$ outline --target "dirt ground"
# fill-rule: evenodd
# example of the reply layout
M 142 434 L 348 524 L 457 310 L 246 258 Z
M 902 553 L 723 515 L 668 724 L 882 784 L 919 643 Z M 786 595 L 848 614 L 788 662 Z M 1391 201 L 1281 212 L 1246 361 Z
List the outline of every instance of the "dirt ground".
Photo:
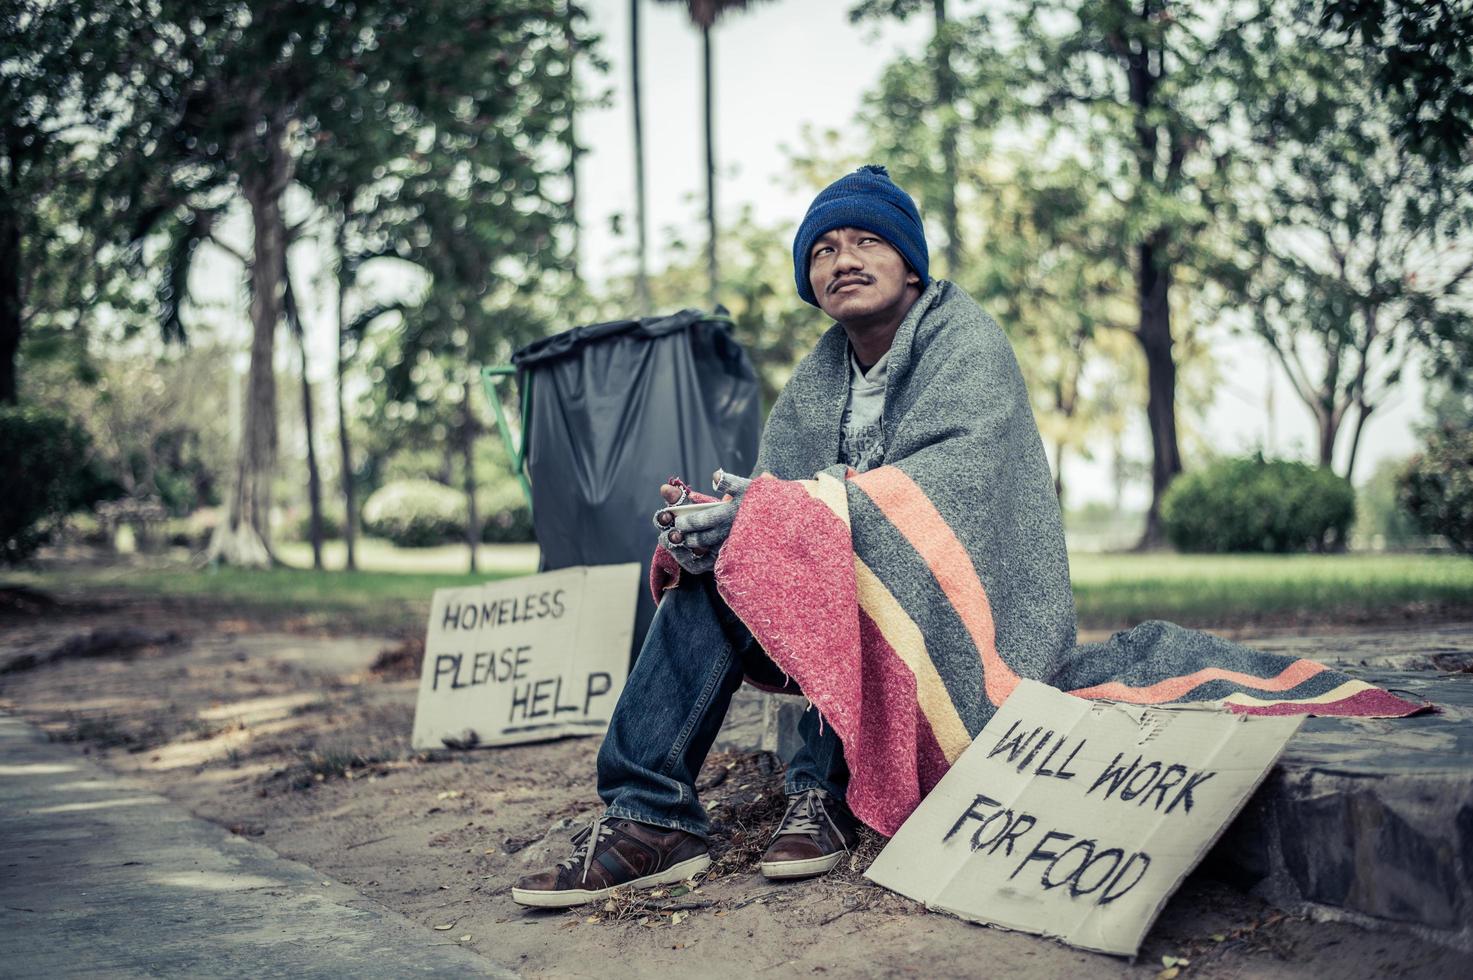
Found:
M 757 858 L 782 810 L 781 767 L 766 753 L 717 753 L 708 762 L 699 784 L 715 824 L 713 869 L 699 882 L 562 912 L 525 912 L 507 894 L 514 878 L 563 858 L 576 822 L 598 808 L 593 777 L 597 738 L 570 739 L 496 750 L 418 753 L 409 749 L 416 681 L 366 666 L 397 639 L 270 630 L 218 610 L 193 610 L 135 602 L 13 611 L 0 618 L 0 706 L 187 806 L 193 812 L 321 871 L 427 927 L 427 941 L 465 944 L 499 963 L 534 977 L 654 976 L 694 970 L 706 976 L 971 976 L 1012 973 L 1027 976 L 1337 977 L 1473 975 L 1473 958 L 1396 933 L 1284 914 L 1212 880 L 1194 876 L 1169 903 L 1135 962 L 1077 951 L 1046 939 L 972 925 L 932 912 L 863 880 L 862 871 L 883 842 L 870 837 L 846 867 L 824 879 L 775 886 L 756 873 Z M 122 627 L 144 627 L 157 641 L 128 651 L 58 657 L 26 669 L 5 669 L 20 653 L 54 650 L 64 641 Z

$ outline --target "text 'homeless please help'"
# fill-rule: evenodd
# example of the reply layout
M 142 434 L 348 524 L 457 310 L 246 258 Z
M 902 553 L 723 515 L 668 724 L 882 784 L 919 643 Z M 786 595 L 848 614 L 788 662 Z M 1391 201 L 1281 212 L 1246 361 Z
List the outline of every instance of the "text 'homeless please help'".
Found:
M 568 734 L 596 734 L 604 728 L 626 677 L 640 567 L 632 563 L 614 566 L 583 566 L 471 587 L 437 590 L 432 601 L 413 742 L 417 749 L 443 744 L 501 745 Z
M 879 884 L 963 918 L 1057 937 L 1075 946 L 1115 953 L 1133 953 L 1163 904 L 1247 799 L 1303 719 L 1296 716 L 1252 717 L 1203 708 L 1158 708 L 1082 700 L 1033 681 L 1023 681 L 897 833 L 866 874 Z

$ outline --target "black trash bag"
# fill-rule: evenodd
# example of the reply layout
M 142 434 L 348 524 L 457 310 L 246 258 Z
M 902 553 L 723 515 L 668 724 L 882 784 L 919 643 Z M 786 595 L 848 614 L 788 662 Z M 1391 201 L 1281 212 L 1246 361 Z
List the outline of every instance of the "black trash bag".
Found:
M 659 485 L 675 475 L 708 492 L 711 474 L 718 468 L 746 477 L 754 465 L 761 428 L 760 385 L 746 352 L 730 333 L 729 321 L 687 309 L 670 317 L 611 322 L 575 328 L 524 347 L 512 357 L 523 390 L 531 384 L 530 419 L 525 420 L 526 463 L 532 487 L 534 527 L 544 571 L 579 565 L 639 562 L 642 571 L 631 661 L 638 652 L 655 610 L 647 583 L 650 561 L 658 539 L 650 518 L 660 508 Z

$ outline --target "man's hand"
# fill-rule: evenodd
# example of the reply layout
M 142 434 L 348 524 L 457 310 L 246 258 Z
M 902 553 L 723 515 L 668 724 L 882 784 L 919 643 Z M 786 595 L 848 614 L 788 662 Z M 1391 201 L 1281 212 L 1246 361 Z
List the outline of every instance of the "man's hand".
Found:
M 742 496 L 752 481 L 726 474 L 722 469 L 713 474 L 713 486 L 722 496 L 722 505 L 678 516 L 667 510 L 657 512 L 654 519 L 657 528 L 661 530 L 660 542 L 684 570 L 693 574 L 702 574 L 713 569 L 719 549 L 729 535 Z M 674 506 L 681 498 L 681 490 L 669 484 L 661 486 L 661 493 L 668 506 Z

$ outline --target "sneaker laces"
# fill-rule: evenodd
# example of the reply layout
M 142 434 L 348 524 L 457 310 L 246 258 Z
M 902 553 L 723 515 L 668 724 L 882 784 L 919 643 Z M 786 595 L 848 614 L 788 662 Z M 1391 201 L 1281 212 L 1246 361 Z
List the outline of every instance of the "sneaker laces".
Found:
M 815 788 L 794 795 L 775 836 L 800 835 L 815 837 L 820 833 L 825 822 L 833 831 L 835 837 L 847 852 L 848 848 L 845 838 L 824 804 L 825 793 Z
M 604 816 L 598 816 L 592 823 L 575 834 L 570 841 L 576 846 L 573 853 L 566 859 L 558 863 L 558 867 L 573 870 L 581 861 L 582 867 L 579 881 L 586 881 L 597 846 L 614 834 L 614 828 L 606 824 Z

